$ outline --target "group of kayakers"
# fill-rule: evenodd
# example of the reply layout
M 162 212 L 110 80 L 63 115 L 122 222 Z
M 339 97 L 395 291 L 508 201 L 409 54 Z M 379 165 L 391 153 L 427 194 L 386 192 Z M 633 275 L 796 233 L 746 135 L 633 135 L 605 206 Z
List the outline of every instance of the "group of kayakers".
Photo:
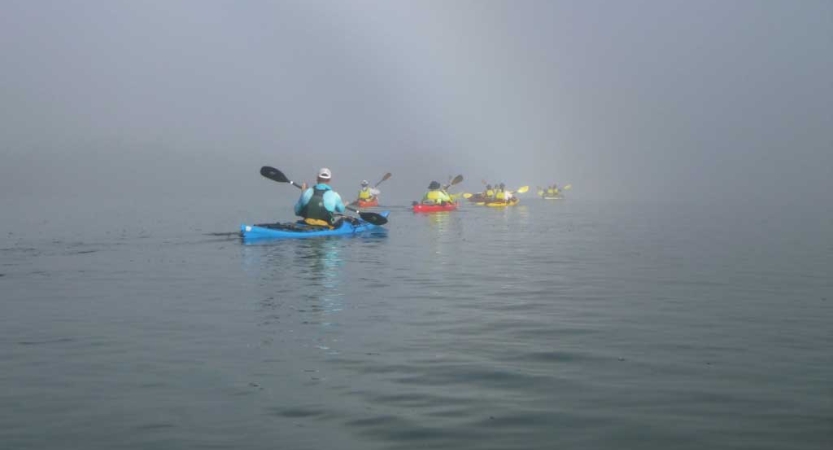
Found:
M 494 186 L 487 184 L 481 196 L 484 201 L 499 201 L 510 202 L 514 198 L 515 198 L 512 192 L 506 189 L 505 183 L 501 183 Z
M 332 181 L 332 171 L 327 168 L 321 168 L 318 172 L 315 185 L 309 187 L 305 182 L 301 185 L 302 193 L 294 208 L 296 215 L 302 217 L 304 222 L 313 226 L 333 227 L 343 215 L 347 207 L 338 193 L 334 191 L 330 185 Z M 446 191 L 449 187 L 462 181 L 462 175 L 449 180 L 449 184 L 443 186 L 439 181 L 432 181 L 428 186 L 428 190 L 424 195 L 419 203 L 423 205 L 435 205 L 439 206 L 455 204 L 457 200 Z M 479 204 L 493 204 L 497 203 L 506 204 L 518 202 L 514 192 L 507 189 L 503 182 L 495 185 L 487 184 L 484 191 L 475 195 Z M 367 180 L 363 180 L 355 202 L 352 202 L 361 207 L 373 206 L 377 204 L 380 191 L 375 187 L 392 175 L 388 173 L 372 188 Z M 539 188 L 539 196 L 560 196 L 560 191 L 555 183 L 544 188 Z M 464 196 L 473 201 L 471 193 Z M 528 187 L 524 186 L 519 192 L 525 192 Z
M 553 185 L 548 185 L 545 189 L 541 190 L 541 196 L 548 197 L 557 197 L 561 195 L 561 193 L 556 183 L 551 184 Z

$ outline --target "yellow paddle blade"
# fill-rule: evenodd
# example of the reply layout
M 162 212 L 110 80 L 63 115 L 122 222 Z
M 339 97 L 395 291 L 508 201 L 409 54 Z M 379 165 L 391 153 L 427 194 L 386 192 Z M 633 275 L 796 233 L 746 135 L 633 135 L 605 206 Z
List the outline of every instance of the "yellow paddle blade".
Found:
M 529 186 L 523 186 L 516 191 L 518 193 L 525 193 L 529 190 Z
M 468 199 L 474 195 L 470 193 L 463 193 L 462 196 L 466 199 Z
M 567 185 L 563 187 L 564 190 L 568 190 L 571 189 L 572 185 L 570 184 Z

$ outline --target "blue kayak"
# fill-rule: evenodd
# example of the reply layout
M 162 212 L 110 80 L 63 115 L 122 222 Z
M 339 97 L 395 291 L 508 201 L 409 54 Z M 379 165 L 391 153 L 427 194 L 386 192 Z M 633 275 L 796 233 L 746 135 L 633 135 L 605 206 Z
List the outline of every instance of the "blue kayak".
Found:
M 383 227 L 371 224 L 359 218 L 352 218 L 344 220 L 338 228 L 330 229 L 308 225 L 301 221 L 296 222 L 267 224 L 250 225 L 242 224 L 240 233 L 242 238 L 246 240 L 269 239 L 306 238 L 329 236 L 354 235 L 365 232 L 372 231 L 387 231 Z M 378 213 L 384 217 L 388 217 L 389 210 Z

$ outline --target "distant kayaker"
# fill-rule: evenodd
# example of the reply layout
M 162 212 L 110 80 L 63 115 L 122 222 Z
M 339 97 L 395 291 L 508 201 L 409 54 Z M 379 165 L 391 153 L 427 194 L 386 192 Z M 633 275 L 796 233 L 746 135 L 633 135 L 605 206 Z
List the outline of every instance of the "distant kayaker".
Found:
M 486 190 L 484 191 L 483 196 L 485 198 L 493 198 L 495 194 L 495 193 L 490 184 L 487 184 L 486 186 Z
M 500 183 L 496 188 L 494 194 L 494 198 L 498 200 L 502 200 L 504 197 L 505 188 L 505 184 L 504 183 Z
M 361 189 L 358 195 L 358 199 L 364 202 L 368 202 L 374 200 L 380 194 L 379 190 L 374 188 L 370 188 L 367 180 L 363 180 L 361 183 Z
M 318 173 L 316 186 L 308 188 L 306 182 L 302 183 L 302 188 L 303 192 L 294 208 L 295 214 L 304 218 L 305 223 L 312 225 L 333 227 L 337 221 L 336 214 L 343 214 L 345 210 L 345 206 L 339 194 L 332 190 L 329 184 L 332 178 L 331 171 L 327 168 L 322 168 Z
M 560 192 L 555 183 L 552 184 L 552 185 L 548 187 L 547 192 L 547 196 L 550 197 L 556 197 L 558 196 Z
M 428 187 L 429 191 L 425 194 L 422 200 L 422 203 L 427 204 L 435 204 L 440 205 L 444 203 L 452 203 L 452 199 L 442 188 L 439 182 L 433 180 Z

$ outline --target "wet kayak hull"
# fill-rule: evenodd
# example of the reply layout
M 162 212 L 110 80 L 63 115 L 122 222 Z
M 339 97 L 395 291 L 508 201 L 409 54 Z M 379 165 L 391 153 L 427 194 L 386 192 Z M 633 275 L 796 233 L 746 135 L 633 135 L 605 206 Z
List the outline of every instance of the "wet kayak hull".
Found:
M 413 204 L 413 212 L 418 213 L 428 213 L 450 211 L 456 210 L 459 206 L 458 203 L 449 203 L 442 205 L 429 205 L 418 203 Z
M 518 204 L 520 200 L 516 199 L 515 200 L 508 202 L 502 201 L 480 202 L 476 204 L 481 205 L 491 207 L 503 207 L 514 206 Z
M 250 225 L 242 224 L 240 230 L 241 237 L 246 241 L 265 239 L 296 239 L 311 238 L 333 236 L 341 236 L 354 235 L 369 232 L 386 231 L 385 228 L 372 224 L 357 218 L 354 224 L 347 220 L 343 221 L 339 228 L 331 229 L 327 229 L 319 227 L 313 227 L 301 222 Z M 384 210 L 380 215 L 387 217 L 390 213 Z
M 368 200 L 370 201 L 359 200 L 353 203 L 360 208 L 364 208 L 375 207 L 379 206 L 379 204 L 378 199 Z

